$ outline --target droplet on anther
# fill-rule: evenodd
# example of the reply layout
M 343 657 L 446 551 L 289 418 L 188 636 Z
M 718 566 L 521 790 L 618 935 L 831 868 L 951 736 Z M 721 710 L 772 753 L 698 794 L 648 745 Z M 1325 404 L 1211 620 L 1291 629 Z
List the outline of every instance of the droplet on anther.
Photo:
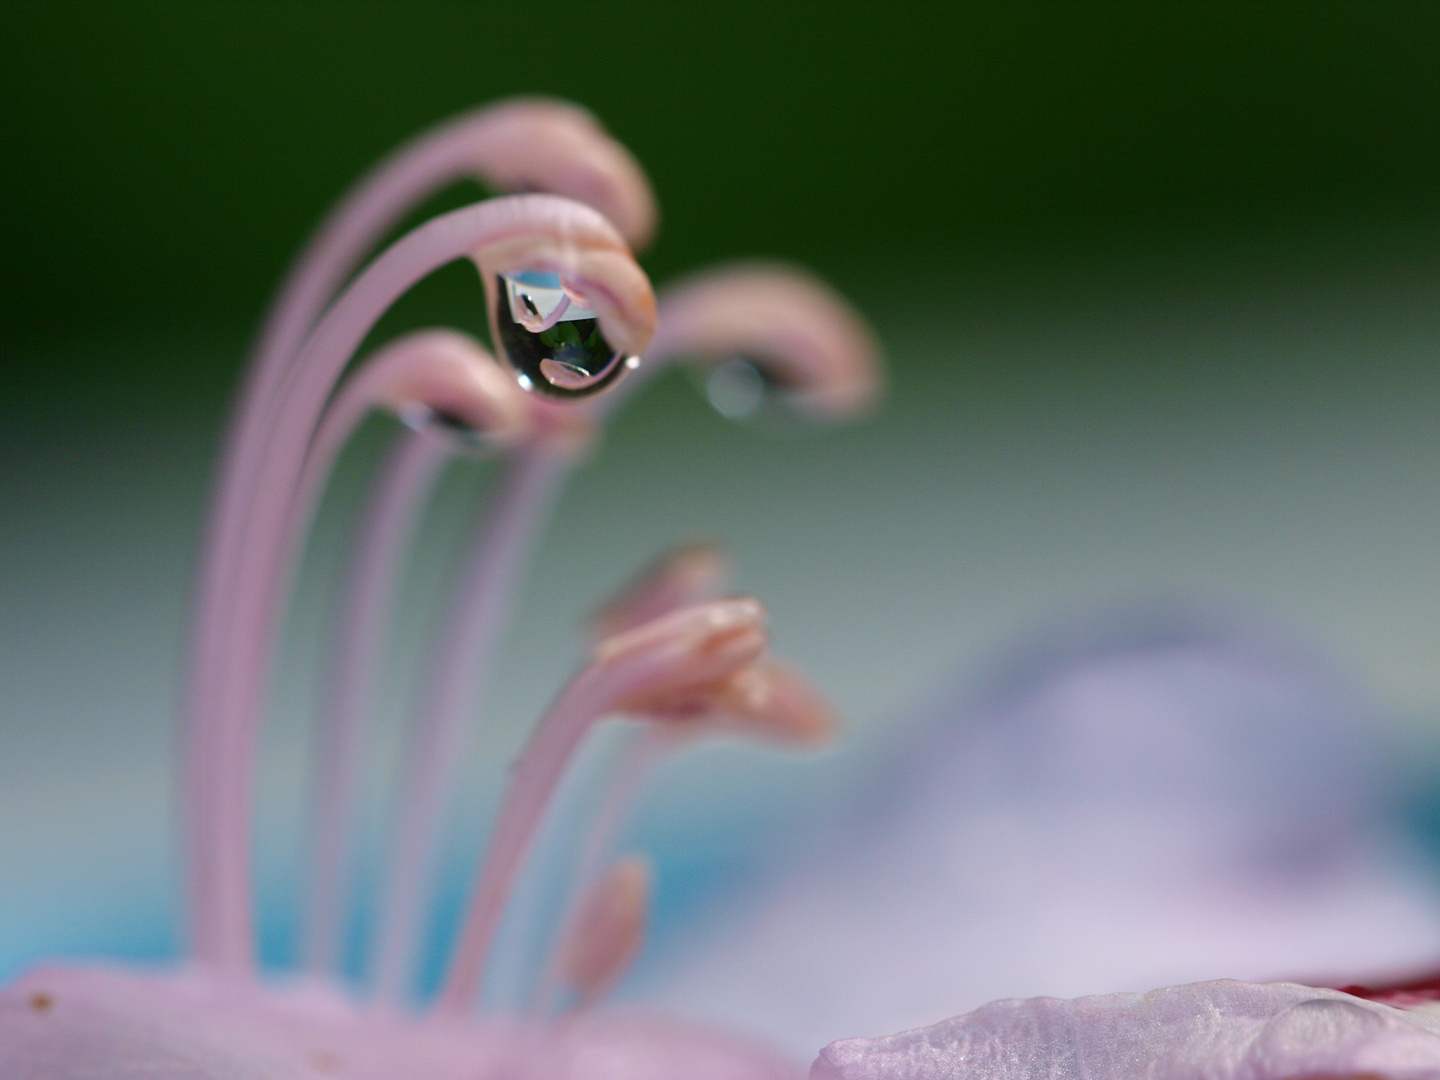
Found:
M 589 305 L 583 293 L 555 272 L 522 271 L 498 276 L 495 318 L 496 333 L 504 353 L 517 371 L 522 386 L 558 397 L 578 397 L 595 393 L 610 385 L 632 365 L 604 339 L 596 312 Z
M 765 404 L 767 395 L 767 381 L 755 364 L 747 359 L 736 357 L 722 363 L 711 369 L 706 380 L 706 396 L 711 404 L 722 416 L 732 420 L 748 419 L 758 413 Z
M 784 429 L 790 426 L 797 417 L 796 398 L 800 391 L 785 376 L 785 365 L 749 354 L 736 354 L 704 369 L 705 394 L 712 407 L 730 421 L 758 421 Z

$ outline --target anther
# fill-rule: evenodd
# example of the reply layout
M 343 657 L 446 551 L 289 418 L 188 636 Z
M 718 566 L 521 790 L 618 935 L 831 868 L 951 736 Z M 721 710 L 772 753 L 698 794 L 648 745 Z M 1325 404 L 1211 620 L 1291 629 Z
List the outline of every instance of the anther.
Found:
M 648 716 L 650 701 L 677 697 L 720 682 L 759 657 L 766 645 L 764 608 L 754 599 L 741 598 L 691 605 L 599 643 L 592 662 L 571 681 L 540 722 L 515 765 L 486 858 L 482 864 L 451 968 L 440 998 L 440 1007 L 453 1012 L 464 1011 L 473 1002 L 504 908 L 545 811 L 571 758 L 589 729 L 604 716 L 619 711 Z
M 706 542 L 696 542 L 671 549 L 654 559 L 632 578 L 591 617 L 591 624 L 597 637 L 603 639 L 634 628 L 678 608 L 720 595 L 733 575 L 729 561 L 717 545 Z

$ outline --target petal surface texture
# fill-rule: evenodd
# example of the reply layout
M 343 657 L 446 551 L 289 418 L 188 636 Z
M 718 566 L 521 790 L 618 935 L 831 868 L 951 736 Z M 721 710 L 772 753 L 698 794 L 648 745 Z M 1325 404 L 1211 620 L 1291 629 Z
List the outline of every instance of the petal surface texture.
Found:
M 447 1022 L 362 1011 L 327 987 L 311 985 L 278 990 L 189 974 L 148 975 L 94 968 L 39 968 L 0 992 L 0 1075 L 9 1080 L 316 1080 L 674 1080 L 798 1080 L 805 1070 L 793 1060 L 698 1025 L 633 1013 L 588 1012 L 566 1023 Z
M 848 1039 L 827 1046 L 811 1069 L 811 1080 L 1088 1080 L 1320 1080 L 1420 1080 L 1440 1075 L 1440 1017 L 1398 1010 L 1339 993 L 1291 984 L 1252 984 L 1226 980 L 1169 988 L 1141 995 L 1117 994 L 1066 1000 L 1047 998 L 999 1001 L 931 1027 L 877 1039 Z

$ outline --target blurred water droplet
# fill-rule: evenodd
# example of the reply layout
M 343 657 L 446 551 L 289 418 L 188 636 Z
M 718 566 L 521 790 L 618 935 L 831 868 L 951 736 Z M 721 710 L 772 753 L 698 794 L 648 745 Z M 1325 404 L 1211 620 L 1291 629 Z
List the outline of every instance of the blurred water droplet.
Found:
M 742 358 L 734 358 L 717 366 L 710 371 L 706 381 L 706 395 L 712 406 L 722 415 L 731 420 L 743 420 L 753 418 L 766 403 L 769 392 L 768 381 L 754 363 Z

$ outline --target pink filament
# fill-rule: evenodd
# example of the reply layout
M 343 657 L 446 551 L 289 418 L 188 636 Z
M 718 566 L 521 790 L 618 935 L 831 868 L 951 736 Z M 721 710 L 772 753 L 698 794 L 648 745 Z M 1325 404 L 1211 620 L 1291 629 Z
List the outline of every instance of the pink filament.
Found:
M 414 975 L 428 890 L 437 858 L 444 811 L 455 786 L 470 706 L 488 677 L 499 642 L 507 626 L 536 533 L 548 515 L 570 465 L 570 454 L 543 441 L 521 450 L 507 472 L 503 488 L 482 529 L 477 531 L 435 648 L 435 658 L 425 678 L 421 710 L 411 731 L 402 773 L 398 824 L 393 849 L 395 862 L 388 877 L 375 956 L 377 995 L 392 1004 L 404 996 Z
M 589 823 L 571 884 L 566 912 L 559 924 L 563 929 L 574 924 L 578 909 L 591 886 L 601 877 L 607 854 L 623 828 L 633 806 L 656 766 L 689 738 L 688 733 L 661 725 L 645 724 L 622 747 L 619 760 L 607 782 L 599 805 Z M 557 941 L 547 960 L 531 1003 L 531 1013 L 544 1016 L 552 1011 L 561 989 L 561 941 Z
M 276 567 L 283 562 L 283 522 L 296 490 L 298 468 L 332 387 L 371 326 L 404 291 L 435 268 L 513 233 L 527 214 L 567 216 L 580 208 L 545 196 L 521 196 L 479 204 L 439 217 L 415 230 L 374 261 L 335 303 L 316 329 L 276 394 L 269 424 L 261 417 L 255 424 L 260 449 L 248 491 L 222 493 L 222 501 L 237 501 L 231 580 L 248 586 L 227 592 L 228 604 L 218 604 L 226 624 L 241 628 L 271 625 L 278 605 Z M 221 649 L 210 667 L 199 670 L 208 701 L 192 715 L 190 793 L 196 803 L 193 862 L 196 877 L 195 950 L 200 961 L 240 972 L 252 968 L 249 884 L 250 795 L 257 716 L 268 662 L 266 633 Z
M 266 480 L 260 466 L 277 409 L 276 396 L 319 315 L 363 257 L 407 211 L 435 191 L 470 174 L 506 176 L 524 168 L 529 144 L 515 138 L 517 119 L 568 127 L 572 134 L 584 130 L 597 172 L 568 172 L 560 187 L 577 186 L 603 199 L 618 214 L 636 241 L 646 239 L 654 223 L 653 199 L 639 167 L 582 112 L 559 103 L 531 100 L 473 110 L 400 148 L 360 181 L 335 209 L 296 260 L 267 315 L 234 408 L 220 455 L 194 603 L 186 705 L 185 794 L 193 932 L 198 958 L 210 961 L 212 931 L 203 927 L 219 903 L 205 853 L 220 822 L 212 822 L 208 765 L 227 750 L 210 742 L 222 702 L 216 668 L 225 664 L 230 620 L 227 604 L 246 580 L 237 570 L 239 545 L 256 487 Z M 249 958 L 232 957 L 227 963 L 247 969 Z
M 471 902 L 437 1006 L 439 1011 L 464 1014 L 473 1006 L 505 905 L 565 768 L 586 732 L 615 700 L 613 672 L 604 666 L 593 666 L 582 672 L 554 702 L 512 769 L 511 781 L 472 895 Z
M 345 928 L 343 893 L 352 858 L 348 828 L 354 814 L 366 729 L 384 655 L 398 572 L 433 484 L 450 455 L 447 440 L 434 431 L 408 433 L 392 451 L 363 516 L 346 580 L 328 688 L 319 730 L 307 930 L 303 948 L 306 966 L 314 973 L 332 973 L 338 969 Z
M 206 527 L 207 538 L 192 617 L 191 677 L 188 689 L 187 796 L 194 945 L 199 959 L 219 961 L 208 945 L 214 933 L 203 925 L 220 900 L 211 894 L 213 882 L 204 867 L 215 824 L 209 821 L 208 766 L 219 751 L 208 743 L 217 705 L 214 668 L 222 659 L 227 621 L 224 600 L 237 588 L 236 555 L 247 507 L 262 476 L 257 466 L 265 446 L 265 432 L 274 413 L 274 397 L 295 360 L 301 343 L 320 313 L 361 258 L 406 211 L 430 193 L 468 173 L 475 159 L 475 128 L 481 114 L 473 114 L 403 148 L 376 169 L 341 202 L 296 261 L 264 323 L 225 438 Z M 232 963 L 246 969 L 250 960 L 235 957 Z

